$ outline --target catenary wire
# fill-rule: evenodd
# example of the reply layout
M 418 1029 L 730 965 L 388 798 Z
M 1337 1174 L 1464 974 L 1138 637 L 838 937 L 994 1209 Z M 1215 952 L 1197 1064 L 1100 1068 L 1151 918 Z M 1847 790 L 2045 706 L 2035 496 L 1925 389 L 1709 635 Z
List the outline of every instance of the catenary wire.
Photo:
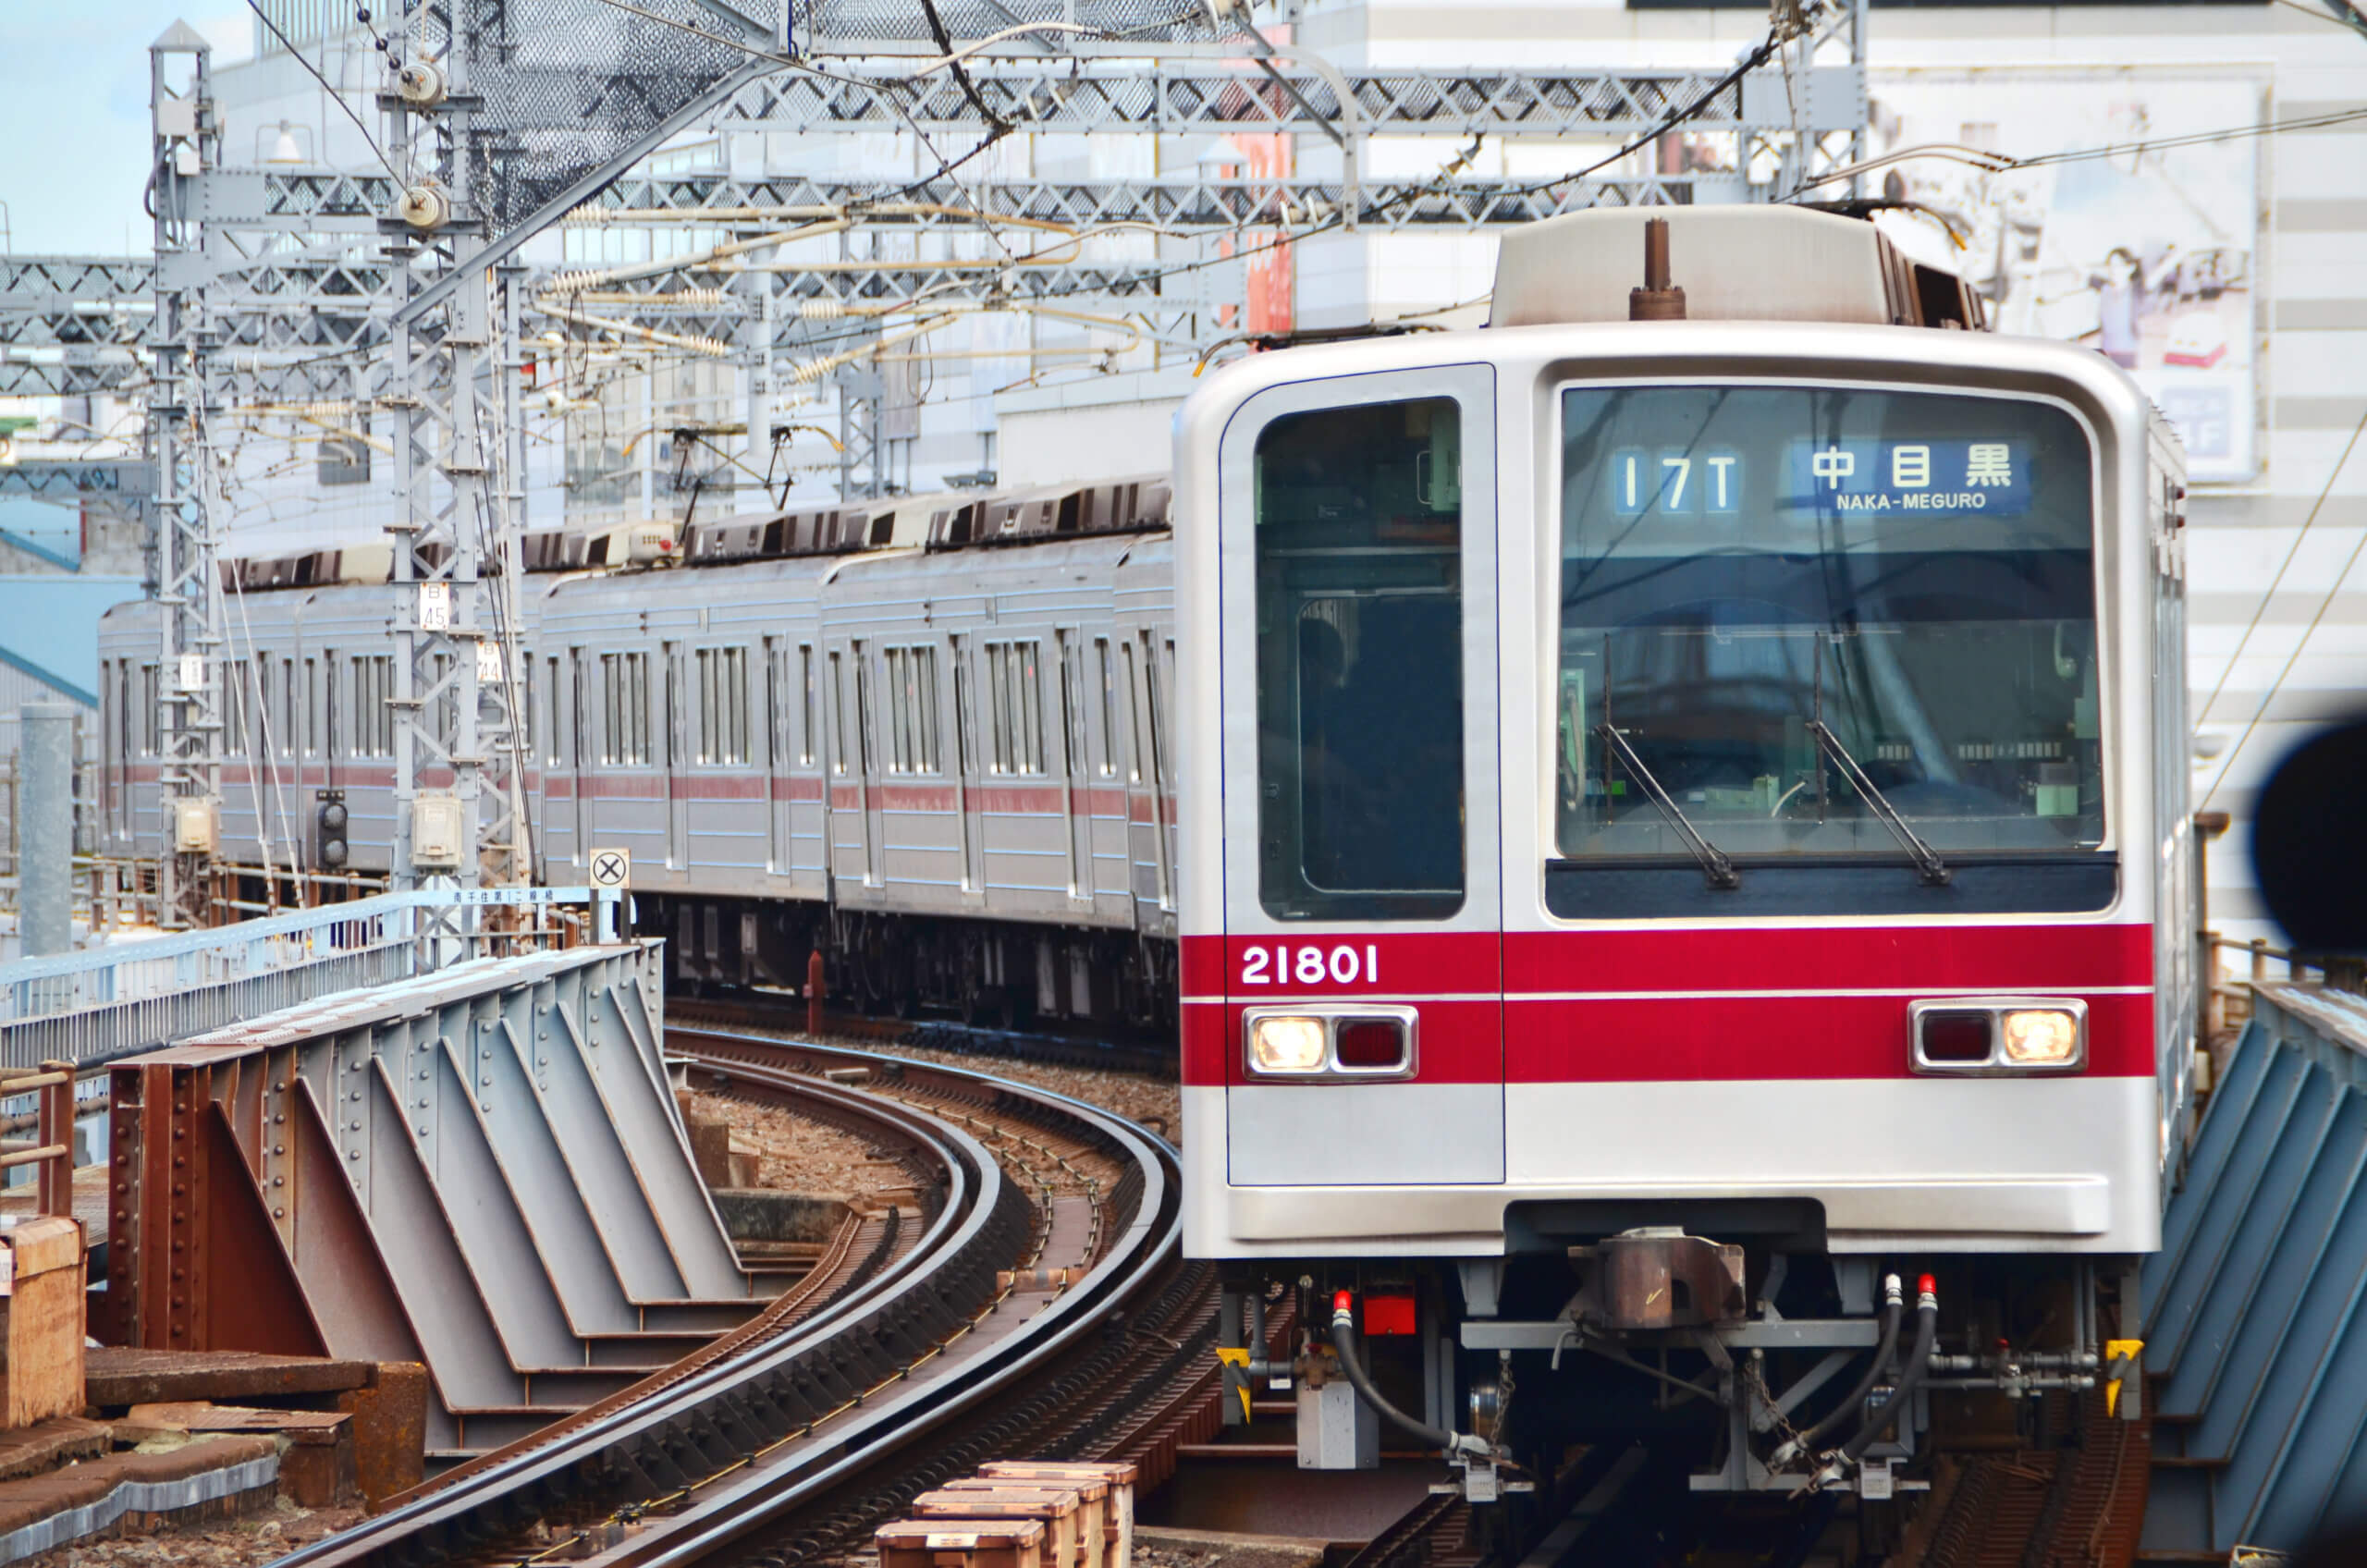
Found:
M 2336 574 L 2284 664 L 2226 756 L 2197 809 L 2206 809 L 2232 771 L 2236 760 L 2267 714 L 2267 710 L 2337 595 L 2367 544 L 2367 529 L 2363 529 L 2339 572 Z M 2223 692 L 2253 631 L 2257 628 L 2300 548 L 2367 429 L 2367 410 L 2362 414 L 2266 593 L 2263 596 L 2234 653 L 2229 657 L 2211 695 L 2195 717 L 2199 723 Z

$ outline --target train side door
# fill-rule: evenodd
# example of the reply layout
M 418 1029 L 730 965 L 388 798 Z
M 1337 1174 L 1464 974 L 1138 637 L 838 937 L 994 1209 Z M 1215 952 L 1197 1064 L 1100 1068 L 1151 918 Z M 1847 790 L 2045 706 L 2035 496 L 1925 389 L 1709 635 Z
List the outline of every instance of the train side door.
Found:
M 1493 1183 L 1505 1179 L 1499 826 L 1492 372 L 1481 365 L 1294 384 L 1254 396 L 1229 423 L 1219 454 L 1220 614 L 1229 1181 L 1245 1186 Z

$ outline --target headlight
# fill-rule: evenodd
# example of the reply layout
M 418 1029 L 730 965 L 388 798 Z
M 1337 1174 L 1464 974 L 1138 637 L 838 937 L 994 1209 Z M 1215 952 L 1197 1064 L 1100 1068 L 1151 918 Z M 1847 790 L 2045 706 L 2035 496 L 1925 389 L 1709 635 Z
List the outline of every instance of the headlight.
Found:
M 2071 1011 L 2054 1009 L 2027 1009 L 2005 1011 L 2002 1018 L 2001 1039 L 2004 1060 L 2016 1065 L 2064 1066 L 2075 1060 L 2079 1050 L 2079 1021 Z
M 1280 1073 L 1310 1073 L 1321 1072 L 1327 1064 L 1328 1047 L 1326 1024 L 1321 1018 L 1292 1015 L 1273 1015 L 1255 1019 L 1250 1031 L 1249 1047 L 1250 1066 L 1256 1072 Z

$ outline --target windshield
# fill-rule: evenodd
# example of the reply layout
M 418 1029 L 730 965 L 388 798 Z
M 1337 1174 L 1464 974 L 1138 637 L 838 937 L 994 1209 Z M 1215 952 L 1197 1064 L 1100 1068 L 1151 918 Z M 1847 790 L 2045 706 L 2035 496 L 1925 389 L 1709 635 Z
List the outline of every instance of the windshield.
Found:
M 2100 845 L 2103 832 L 2089 447 L 2079 425 L 2064 410 L 2029 400 L 1870 389 L 1669 386 L 1565 391 L 1559 682 L 1557 846 L 1567 861 L 1688 855 L 1679 830 L 1601 729 L 1611 725 L 1696 830 L 1748 874 L 1752 859 L 1855 855 L 1903 860 L 1900 839 L 1878 815 L 1882 800 L 1939 856 L 2068 851 Z M 1868 795 L 1815 726 L 1861 769 Z

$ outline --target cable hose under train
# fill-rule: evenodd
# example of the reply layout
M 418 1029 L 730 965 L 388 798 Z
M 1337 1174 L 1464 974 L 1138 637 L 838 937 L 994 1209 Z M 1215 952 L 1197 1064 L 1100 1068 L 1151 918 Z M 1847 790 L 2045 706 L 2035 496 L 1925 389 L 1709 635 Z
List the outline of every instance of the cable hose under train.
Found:
M 1930 1360 L 1936 1337 L 1937 1304 L 1930 1275 L 1921 1280 L 1916 1331 L 1912 1345 L 1895 1387 L 1860 1430 L 1842 1450 L 1842 1458 L 1853 1464 L 1887 1431 L 1902 1413 L 1907 1401 L 1928 1377 Z
M 1885 1279 L 1886 1299 L 1882 1312 L 1879 1340 L 1872 1357 L 1853 1388 L 1829 1413 L 1784 1444 L 1785 1455 L 1819 1452 L 1819 1446 L 1854 1413 L 1861 1411 L 1865 1401 L 1894 1354 L 1903 1317 L 1903 1302 L 1899 1277 L 1892 1274 Z
M 1355 1327 L 1351 1294 L 1345 1291 L 1336 1293 L 1331 1325 L 1331 1343 L 1351 1385 L 1380 1416 L 1429 1446 L 1453 1452 L 1459 1445 L 1456 1435 L 1403 1412 L 1380 1393 L 1362 1362 Z

